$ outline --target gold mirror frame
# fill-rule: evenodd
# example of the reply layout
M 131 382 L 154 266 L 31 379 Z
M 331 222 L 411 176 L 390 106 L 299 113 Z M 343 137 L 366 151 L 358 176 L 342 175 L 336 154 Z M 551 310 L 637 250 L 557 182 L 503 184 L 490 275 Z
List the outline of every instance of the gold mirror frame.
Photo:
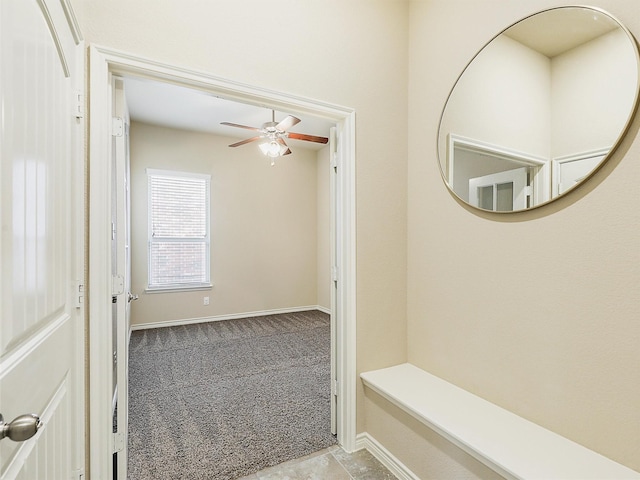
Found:
M 640 58 L 636 41 L 624 25 L 605 11 L 591 7 L 568 6 L 547 9 L 519 20 L 492 38 L 469 62 L 456 81 L 446 101 L 440 120 L 437 145 L 440 170 L 446 185 L 461 201 L 481 210 L 508 213 L 540 207 L 575 189 L 594 174 L 615 150 L 627 131 L 637 109 L 640 87 Z

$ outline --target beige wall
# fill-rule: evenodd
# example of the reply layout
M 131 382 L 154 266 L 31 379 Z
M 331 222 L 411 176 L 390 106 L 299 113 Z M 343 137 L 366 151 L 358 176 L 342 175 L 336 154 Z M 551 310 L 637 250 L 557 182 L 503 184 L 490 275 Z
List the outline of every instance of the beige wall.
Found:
M 171 129 L 133 122 L 131 132 L 132 289 L 141 296 L 132 306 L 132 325 L 157 322 L 317 305 L 317 223 L 318 205 L 316 152 L 298 148 L 291 154 L 278 160 L 273 168 L 255 146 L 231 149 L 227 145 L 237 140 L 208 134 Z M 211 290 L 164 293 L 144 293 L 147 283 L 147 168 L 211 174 Z M 203 296 L 209 296 L 210 305 L 203 305 Z
M 160 2 L 149 0 L 71 0 L 87 44 L 95 43 L 159 61 L 205 72 L 239 82 L 355 108 L 356 113 L 357 189 L 357 370 L 364 371 L 391 365 L 406 360 L 406 267 L 407 153 L 408 4 L 402 0 L 279 0 L 275 3 L 258 0 L 215 1 L 171 0 Z M 358 431 L 364 430 L 362 388 L 358 389 Z M 276 62 L 264 44 L 277 46 Z
M 454 383 L 638 470 L 640 386 L 638 380 L 640 325 L 640 212 L 635 191 L 640 175 L 639 119 L 609 163 L 580 189 L 542 209 L 506 217 L 481 214 L 458 204 L 441 181 L 436 158 L 436 141 L 439 116 L 450 89 L 462 69 L 481 46 L 507 25 L 540 9 L 564 4 L 556 0 L 517 2 L 510 0 L 430 0 L 407 2 L 400 0 L 285 0 L 274 2 L 242 0 L 233 2 L 73 0 L 86 40 L 143 56 L 255 85 L 353 107 L 357 117 L 357 369 L 363 371 L 399 363 L 406 359 Z M 395 433 L 406 427 L 402 416 L 390 420 L 394 408 L 377 404 L 358 387 L 358 430 L 375 429 L 377 439 L 396 455 Z M 640 3 L 633 0 L 595 0 L 590 3 L 611 11 L 640 37 Z M 429 446 L 424 432 L 402 458 L 410 465 L 418 465 Z M 280 46 L 277 64 L 260 47 L 266 40 Z M 280 24 L 286 11 L 286 28 L 273 28 L 274 22 Z
M 640 180 L 640 118 L 635 120 L 626 139 L 607 165 L 580 189 L 541 209 L 505 217 L 477 212 L 458 203 L 444 185 L 437 166 L 436 141 L 439 116 L 453 82 L 477 49 L 509 24 L 540 9 L 564 4 L 549 0 L 514 2 L 510 0 L 474 1 L 411 1 L 409 113 L 408 357 L 411 362 L 455 384 L 630 467 L 640 471 L 640 385 L 638 374 L 640 363 L 640 211 L 636 186 Z M 636 36 L 640 36 L 640 3 L 627 0 L 600 0 L 591 2 L 619 18 Z M 390 439 L 378 438 L 391 448 Z

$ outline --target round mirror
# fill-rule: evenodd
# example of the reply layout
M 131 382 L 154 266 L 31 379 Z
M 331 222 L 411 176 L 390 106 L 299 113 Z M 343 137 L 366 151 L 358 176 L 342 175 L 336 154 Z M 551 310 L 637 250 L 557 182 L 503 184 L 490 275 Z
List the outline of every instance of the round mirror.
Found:
M 544 11 L 521 20 L 492 39 L 471 61 L 457 80 L 446 102 L 440 122 L 438 137 L 438 156 L 444 180 L 453 193 L 468 204 L 481 209 L 499 212 L 511 212 L 537 207 L 554 199 L 575 187 L 595 172 L 619 143 L 635 112 L 639 88 L 639 57 L 636 42 L 626 28 L 604 11 L 586 7 L 561 7 Z

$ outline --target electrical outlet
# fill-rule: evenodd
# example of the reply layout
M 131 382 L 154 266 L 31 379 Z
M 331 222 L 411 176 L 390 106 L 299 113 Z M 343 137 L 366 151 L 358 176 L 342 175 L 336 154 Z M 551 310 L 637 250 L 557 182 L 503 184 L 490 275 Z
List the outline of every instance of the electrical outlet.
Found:
M 209 305 L 209 297 L 207 296 L 206 295 L 203 299 L 203 305 Z

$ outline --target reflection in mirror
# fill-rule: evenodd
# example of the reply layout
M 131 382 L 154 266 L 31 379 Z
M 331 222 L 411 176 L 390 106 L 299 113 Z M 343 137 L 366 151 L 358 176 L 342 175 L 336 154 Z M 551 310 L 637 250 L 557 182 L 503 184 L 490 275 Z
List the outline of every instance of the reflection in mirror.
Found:
M 587 178 L 598 168 L 620 141 L 629 124 L 636 107 L 640 82 L 638 49 L 633 37 L 618 21 L 602 11 L 586 7 L 560 7 L 538 13 L 515 24 L 498 35 L 479 52 L 462 73 L 449 96 L 442 115 L 438 137 L 438 152 L 441 170 L 447 185 L 458 197 L 472 206 L 491 211 L 516 211 L 539 206 L 565 193 Z

